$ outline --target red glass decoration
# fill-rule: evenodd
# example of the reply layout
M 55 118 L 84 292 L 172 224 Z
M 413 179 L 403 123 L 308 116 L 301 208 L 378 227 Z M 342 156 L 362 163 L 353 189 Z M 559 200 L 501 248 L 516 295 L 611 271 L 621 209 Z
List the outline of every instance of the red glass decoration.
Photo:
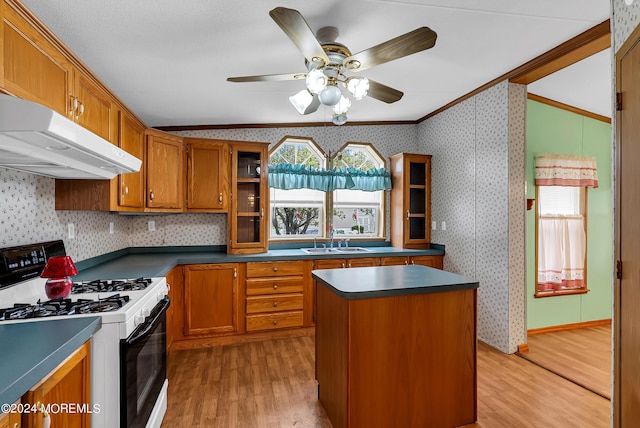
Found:
M 45 285 L 45 290 L 49 299 L 62 298 L 69 296 L 70 295 L 73 283 L 69 277 L 78 274 L 77 269 L 70 256 L 54 256 L 49 258 L 45 267 L 41 275 L 42 278 L 48 278 L 48 279 Z

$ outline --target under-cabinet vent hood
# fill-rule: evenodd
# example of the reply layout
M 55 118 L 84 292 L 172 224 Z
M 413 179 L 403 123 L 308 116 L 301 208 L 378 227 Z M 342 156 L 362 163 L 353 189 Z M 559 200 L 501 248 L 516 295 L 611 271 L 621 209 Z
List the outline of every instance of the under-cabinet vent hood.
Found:
M 36 103 L 6 95 L 0 94 L 0 167 L 18 170 L 54 178 L 77 179 L 110 179 L 119 174 L 139 171 L 142 161 L 53 110 Z

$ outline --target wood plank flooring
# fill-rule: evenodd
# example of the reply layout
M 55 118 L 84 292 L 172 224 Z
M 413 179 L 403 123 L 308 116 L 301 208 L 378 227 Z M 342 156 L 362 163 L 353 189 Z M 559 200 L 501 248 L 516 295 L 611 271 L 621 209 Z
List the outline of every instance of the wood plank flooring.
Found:
M 168 409 L 162 427 L 210 427 L 214 428 L 293 427 L 299 428 L 332 427 L 317 399 L 317 388 L 314 378 L 314 337 L 303 337 L 172 352 L 169 357 L 168 373 L 169 381 Z M 466 427 L 495 428 L 522 427 L 569 428 L 604 428 L 609 426 L 609 401 L 514 355 L 506 355 L 483 343 L 478 344 L 478 422 Z
M 612 371 L 611 336 L 611 325 L 605 325 L 530 335 L 528 339 L 529 351 L 521 353 L 522 357 L 571 380 L 607 398 L 611 398 L 611 375 Z

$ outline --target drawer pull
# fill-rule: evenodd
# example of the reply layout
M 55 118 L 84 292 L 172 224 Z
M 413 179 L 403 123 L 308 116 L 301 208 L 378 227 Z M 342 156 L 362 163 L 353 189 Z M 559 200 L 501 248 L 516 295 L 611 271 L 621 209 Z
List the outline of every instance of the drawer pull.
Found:
M 277 307 L 278 303 L 279 302 L 274 302 L 273 305 L 275 307 Z
M 274 290 L 277 290 L 278 289 L 278 285 L 276 284 L 274 284 L 273 287 Z
M 277 320 L 274 320 L 273 323 L 273 325 L 277 325 Z
M 278 271 L 278 268 L 277 267 L 273 267 L 273 271 L 276 272 Z

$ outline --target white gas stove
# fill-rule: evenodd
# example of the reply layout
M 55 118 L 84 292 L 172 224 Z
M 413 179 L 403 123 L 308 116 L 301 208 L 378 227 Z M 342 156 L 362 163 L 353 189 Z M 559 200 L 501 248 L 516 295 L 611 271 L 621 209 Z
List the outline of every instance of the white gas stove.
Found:
M 168 285 L 164 277 L 74 283 L 74 290 L 68 298 L 49 300 L 45 292 L 45 279 L 36 278 L 0 289 L 0 324 L 31 322 L 64 318 L 100 316 L 102 320 L 102 328 L 92 337 L 91 358 L 91 404 L 98 404 L 101 412 L 92 414 L 92 428 L 132 427 L 160 427 L 166 408 L 167 381 L 166 376 L 166 324 L 165 315 L 169 302 L 167 297 Z M 3 258 L 0 250 L 0 264 Z

